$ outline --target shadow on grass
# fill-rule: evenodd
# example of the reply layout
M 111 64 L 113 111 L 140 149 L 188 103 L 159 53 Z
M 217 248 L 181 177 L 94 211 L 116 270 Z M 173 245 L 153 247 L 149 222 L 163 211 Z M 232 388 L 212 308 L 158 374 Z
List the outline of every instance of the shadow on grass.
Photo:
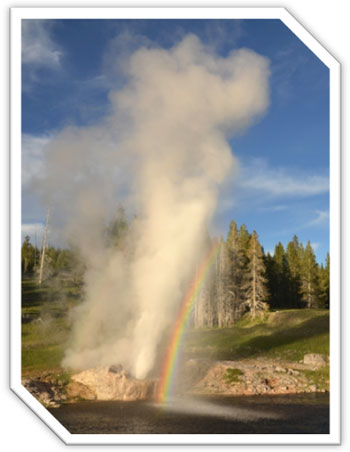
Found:
M 311 339 L 329 333 L 329 315 L 323 315 L 306 321 L 294 327 L 285 329 L 280 328 L 272 332 L 272 334 L 262 335 L 255 337 L 240 344 L 230 350 L 230 356 L 236 359 L 253 357 L 258 354 L 267 354 L 276 352 L 287 349 L 291 349 L 292 353 L 290 354 L 298 355 L 298 350 L 304 353 L 304 345 L 307 346 L 304 341 L 308 342 Z M 222 350 L 223 353 L 219 352 L 218 355 L 227 355 L 227 351 Z M 219 357 L 223 360 L 222 356 Z
M 328 337 L 329 329 L 329 313 L 323 314 L 306 320 L 294 326 L 288 325 L 288 322 L 274 326 L 270 324 L 261 324 L 253 326 L 250 328 L 241 328 L 237 327 L 204 331 L 193 334 L 186 355 L 191 356 L 206 357 L 214 359 L 227 360 L 231 360 L 247 358 L 259 356 L 268 356 L 275 357 L 281 354 L 288 359 L 297 360 L 301 359 L 305 353 L 320 353 L 329 354 L 329 348 Z
M 45 291 L 42 287 L 38 286 L 36 282 L 34 281 L 23 281 L 22 284 L 22 307 L 31 307 L 40 306 L 42 303 L 42 296 Z
M 47 302 L 57 302 L 65 300 L 69 300 L 73 302 L 77 302 L 81 300 L 81 292 L 78 288 L 67 285 L 64 281 L 60 281 L 58 279 L 38 285 L 35 280 L 26 280 L 22 281 L 22 308 L 30 308 L 42 306 Z

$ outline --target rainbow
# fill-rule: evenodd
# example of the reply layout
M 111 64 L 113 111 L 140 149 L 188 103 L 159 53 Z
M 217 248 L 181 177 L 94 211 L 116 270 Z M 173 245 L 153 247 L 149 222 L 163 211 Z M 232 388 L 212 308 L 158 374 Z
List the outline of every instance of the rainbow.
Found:
M 157 386 L 156 401 L 159 403 L 164 403 L 167 399 L 170 393 L 173 381 L 180 348 L 184 333 L 194 307 L 197 296 L 218 253 L 220 245 L 215 241 L 196 273 L 196 275 L 189 287 L 182 303 L 169 343 L 168 349 L 163 363 L 162 370 L 159 382 Z

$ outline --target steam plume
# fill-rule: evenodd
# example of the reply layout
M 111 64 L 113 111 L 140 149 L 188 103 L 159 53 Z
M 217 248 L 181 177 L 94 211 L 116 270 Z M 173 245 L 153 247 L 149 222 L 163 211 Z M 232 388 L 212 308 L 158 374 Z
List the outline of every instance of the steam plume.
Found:
M 182 299 L 185 284 L 191 274 L 201 243 L 204 227 L 210 220 L 216 206 L 218 187 L 235 163 L 227 139 L 234 133 L 249 126 L 256 116 L 264 113 L 268 103 L 268 63 L 265 58 L 245 49 L 234 51 L 225 58 L 215 55 L 192 34 L 170 50 L 140 48 L 125 63 L 128 80 L 123 89 L 109 93 L 114 112 L 101 124 L 84 128 L 67 127 L 49 146 L 46 166 L 47 176 L 41 186 L 46 198 L 52 205 L 67 238 L 79 247 L 87 266 L 86 281 L 86 298 L 76 312 L 71 347 L 66 352 L 63 365 L 82 369 L 100 365 L 121 363 L 137 377 L 144 378 L 153 366 L 157 347 L 164 331 L 172 325 L 177 307 Z M 106 248 L 103 233 L 107 220 L 120 200 L 138 215 L 130 231 L 131 254 Z

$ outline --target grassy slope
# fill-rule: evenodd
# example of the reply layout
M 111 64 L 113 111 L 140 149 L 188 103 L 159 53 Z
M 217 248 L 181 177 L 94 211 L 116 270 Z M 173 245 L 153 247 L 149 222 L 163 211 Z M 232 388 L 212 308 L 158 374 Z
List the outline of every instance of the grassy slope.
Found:
M 44 285 L 38 286 L 33 280 L 26 280 L 22 282 L 22 317 L 24 321 L 22 323 L 22 371 L 25 376 L 30 373 L 58 369 L 64 353 L 64 349 L 68 339 L 69 331 L 68 312 L 70 307 L 74 306 L 79 299 L 75 289 L 60 282 L 49 288 Z
M 329 311 L 323 310 L 289 310 L 268 313 L 264 319 L 254 321 L 244 318 L 232 328 L 195 330 L 188 332 L 185 342 L 185 349 L 191 354 L 216 359 L 233 360 L 247 358 L 264 357 L 298 361 L 302 359 L 305 353 L 319 353 L 329 355 Z M 59 282 L 56 287 L 37 286 L 34 281 L 24 281 L 22 285 L 22 315 L 27 322 L 22 323 L 22 369 L 24 375 L 44 371 L 55 371 L 59 369 L 69 335 L 70 326 L 68 320 L 69 306 L 73 306 L 79 303 L 79 297 L 75 289 Z
M 193 352 L 197 355 L 209 358 L 231 360 L 261 357 L 298 361 L 302 359 L 305 353 L 320 353 L 329 356 L 329 310 L 288 310 L 268 313 L 265 318 L 253 321 L 245 317 L 232 328 L 195 330 L 188 332 L 185 343 L 185 349 L 189 353 Z

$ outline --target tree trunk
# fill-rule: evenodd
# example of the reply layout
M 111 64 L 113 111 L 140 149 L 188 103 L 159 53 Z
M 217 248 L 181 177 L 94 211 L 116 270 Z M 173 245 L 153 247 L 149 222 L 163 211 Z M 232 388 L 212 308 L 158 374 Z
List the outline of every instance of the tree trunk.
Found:
M 39 280 L 38 281 L 39 285 L 42 283 L 44 266 L 45 255 L 47 239 L 48 231 L 49 218 L 50 212 L 50 208 L 48 208 L 47 213 L 46 219 L 46 223 L 43 240 L 41 257 L 40 266 L 39 276 Z

